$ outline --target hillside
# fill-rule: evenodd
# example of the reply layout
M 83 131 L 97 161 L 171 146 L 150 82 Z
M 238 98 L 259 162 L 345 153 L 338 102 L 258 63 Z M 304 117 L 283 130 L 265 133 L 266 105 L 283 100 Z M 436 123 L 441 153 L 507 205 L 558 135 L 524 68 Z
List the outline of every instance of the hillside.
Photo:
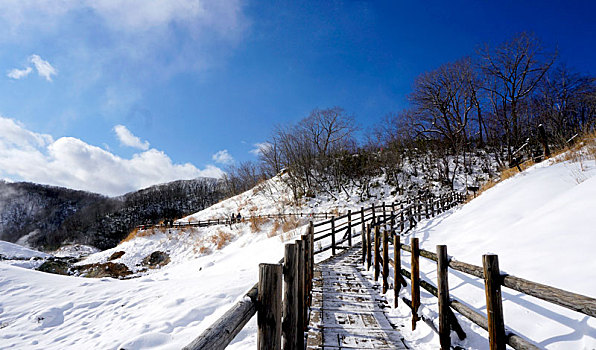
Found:
M 0 321 L 4 326 L 0 340 L 9 347 L 55 349 L 82 347 L 138 349 L 176 349 L 185 345 L 225 312 L 257 281 L 258 263 L 279 261 L 283 254 L 283 245 L 301 233 L 308 218 L 296 221 L 284 229 L 282 221 L 268 220 L 185 230 L 171 229 L 142 231 L 116 247 L 90 256 L 82 263 L 105 262 L 112 253 L 123 250 L 124 255 L 113 261 L 124 263 L 136 272 L 139 278 L 124 280 L 106 278 L 90 279 L 46 274 L 22 268 L 9 261 L 0 262 L 0 292 L 3 296 Z M 447 244 L 451 257 L 478 265 L 482 254 L 488 251 L 499 254 L 502 270 L 513 275 L 595 297 L 594 264 L 590 250 L 596 242 L 591 221 L 596 191 L 596 165 L 593 160 L 555 162 L 549 160 L 498 184 L 467 204 L 452 209 L 432 219 L 424 220 L 405 239 L 420 237 L 422 248 L 433 251 L 435 244 Z M 512 329 L 547 349 L 591 349 L 596 347 L 596 326 L 593 319 L 504 290 L 505 323 Z M 283 200 L 292 194 L 274 178 L 265 184 L 184 218 L 224 217 L 239 212 L 244 215 L 290 210 Z M 438 337 L 423 323 L 413 332 L 409 330 L 410 310 L 402 304 L 391 312 L 392 321 L 399 326 L 407 344 L 419 349 L 437 349 Z M 462 279 L 462 274 L 450 273 L 452 294 L 483 313 L 484 297 L 481 281 Z M 326 200 L 322 197 L 307 199 L 302 208 L 292 210 L 317 211 L 356 208 L 369 203 Z M 456 343 L 465 349 L 481 349 L 486 347 L 486 333 L 467 321 L 460 321 L 468 335 L 468 340 Z M 138 265 L 144 256 L 156 250 L 168 251 L 172 262 L 160 269 L 143 271 Z M 229 349 L 252 349 L 257 342 L 254 318 L 231 345 Z M 423 292 L 421 313 L 431 315 L 436 312 L 436 300 Z M 434 282 L 436 265 L 421 263 L 422 277 Z M 380 184 L 376 194 L 390 193 L 390 188 Z M 406 268 L 409 256 L 404 253 L 403 261 Z M 402 295 L 408 297 L 408 289 L 402 289 Z M 395 198 L 382 196 L 389 202 Z
M 64 244 L 76 243 L 90 245 L 103 249 L 115 246 L 138 224 L 156 223 L 163 219 L 180 217 L 210 205 L 221 199 L 222 195 L 217 180 L 204 178 L 192 180 L 182 180 L 154 186 L 113 198 L 106 197 L 98 194 L 58 187 L 27 183 L 12 183 L 0 182 L 0 239 L 44 249 L 54 249 Z

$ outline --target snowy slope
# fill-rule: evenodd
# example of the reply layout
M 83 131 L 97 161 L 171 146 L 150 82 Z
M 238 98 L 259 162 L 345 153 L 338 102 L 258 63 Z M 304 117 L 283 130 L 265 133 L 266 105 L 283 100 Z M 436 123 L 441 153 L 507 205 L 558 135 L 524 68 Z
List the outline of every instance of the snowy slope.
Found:
M 87 348 L 110 349 L 178 349 L 190 342 L 227 310 L 252 287 L 258 279 L 258 264 L 278 262 L 283 255 L 283 243 L 302 232 L 305 221 L 293 221 L 287 225 L 273 220 L 264 220 L 258 223 L 258 231 L 248 222 L 226 226 L 216 226 L 183 230 L 170 229 L 142 232 L 136 237 L 112 249 L 92 254 L 80 263 L 106 262 L 111 253 L 124 250 L 125 255 L 113 261 L 124 263 L 137 272 L 141 259 L 158 249 L 169 253 L 172 261 L 163 268 L 142 273 L 140 278 L 121 280 L 108 278 L 94 279 L 46 274 L 38 271 L 22 268 L 6 261 L 0 261 L 0 349 L 76 349 Z M 238 204 L 254 197 L 252 190 L 220 203 L 218 208 L 210 208 L 195 215 L 213 218 L 219 210 L 238 211 Z M 254 348 L 256 340 L 256 327 L 254 319 L 229 348 Z M 261 198 L 260 205 L 276 208 L 276 201 Z M 7 247 L 16 245 L 3 244 L 0 248 Z M 25 252 L 25 248 L 20 247 L 19 252 Z
M 0 347 L 11 349 L 62 349 L 66 348 L 137 349 L 178 349 L 189 342 L 209 326 L 243 295 L 257 281 L 258 263 L 279 261 L 283 254 L 283 245 L 304 230 L 306 219 L 283 226 L 283 222 L 268 221 L 220 226 L 179 231 L 173 229 L 143 233 L 113 249 L 91 255 L 81 263 L 104 262 L 116 251 L 124 251 L 125 255 L 114 261 L 124 263 L 134 270 L 142 259 L 153 251 L 160 250 L 170 253 L 171 262 L 163 268 L 140 273 L 141 277 L 129 280 L 97 279 L 51 275 L 0 262 Z M 596 265 L 591 253 L 596 241 L 593 217 L 596 207 L 596 166 L 593 162 L 582 164 L 566 162 L 548 166 L 544 163 L 499 184 L 468 204 L 421 223 L 411 236 L 420 237 L 422 248 L 434 251 L 436 244 L 448 244 L 449 254 L 460 260 L 479 265 L 482 254 L 488 251 L 499 254 L 501 269 L 510 274 L 592 296 L 596 286 L 594 275 Z M 504 289 L 505 322 L 511 329 L 544 347 L 556 349 L 596 349 L 596 320 Z M 245 217 L 256 214 L 291 212 L 289 192 L 277 178 L 261 186 L 190 216 L 195 220 L 228 216 L 239 211 Z M 413 332 L 409 330 L 410 310 L 402 304 L 392 312 L 392 321 L 399 325 L 409 345 L 422 349 L 437 349 L 438 337 L 423 323 Z M 484 312 L 484 294 L 482 281 L 456 273 L 450 273 L 451 294 L 480 312 Z M 356 195 L 336 201 L 315 198 L 305 203 L 302 212 L 355 209 L 369 204 L 356 202 Z M 468 349 L 483 349 L 487 347 L 486 334 L 476 326 L 463 322 L 469 339 L 457 343 Z M 234 349 L 252 349 L 256 344 L 254 319 L 229 348 Z M 436 300 L 424 292 L 421 313 L 436 319 Z M 421 267 L 423 278 L 435 282 L 436 266 L 423 260 Z M 387 186 L 375 187 L 376 200 L 394 201 Z M 402 263 L 407 269 L 409 256 L 404 252 Z
M 493 187 L 468 204 L 421 223 L 406 239 L 418 236 L 422 248 L 434 252 L 437 244 L 447 244 L 449 255 L 458 260 L 482 266 L 482 255 L 490 252 L 498 255 L 502 272 L 596 298 L 596 261 L 593 250 L 596 245 L 596 226 L 593 221 L 596 210 L 596 165 L 594 161 L 579 163 L 570 161 L 553 164 L 552 160 L 535 166 Z M 513 331 L 548 349 L 596 349 L 596 319 L 539 300 L 503 287 L 505 324 Z M 451 270 L 449 280 L 452 295 L 485 315 L 485 301 L 483 281 Z M 466 328 L 475 333 L 461 345 L 474 349 L 487 347 L 486 332 L 467 322 Z M 436 285 L 436 264 L 421 258 L 421 276 Z M 426 294 L 423 311 L 436 318 L 436 298 Z M 409 255 L 404 253 L 402 261 L 408 267 Z M 395 318 L 403 314 L 407 309 L 394 311 Z M 412 341 L 418 341 L 424 334 L 412 335 Z

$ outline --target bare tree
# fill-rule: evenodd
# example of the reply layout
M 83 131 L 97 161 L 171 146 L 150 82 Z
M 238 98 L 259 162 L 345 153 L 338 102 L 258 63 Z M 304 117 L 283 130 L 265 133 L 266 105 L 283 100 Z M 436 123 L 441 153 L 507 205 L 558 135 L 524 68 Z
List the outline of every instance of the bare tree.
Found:
M 508 147 L 508 152 L 511 152 L 511 147 L 518 145 L 521 139 L 520 120 L 520 113 L 521 105 L 532 93 L 556 59 L 556 52 L 548 52 L 543 49 L 540 41 L 532 35 L 523 32 L 493 49 L 487 45 L 480 51 L 481 61 L 481 71 L 486 75 L 486 84 L 482 87 L 490 92 L 495 107 L 501 111 L 494 110 L 493 116 L 501 117 L 505 131 L 506 143 Z

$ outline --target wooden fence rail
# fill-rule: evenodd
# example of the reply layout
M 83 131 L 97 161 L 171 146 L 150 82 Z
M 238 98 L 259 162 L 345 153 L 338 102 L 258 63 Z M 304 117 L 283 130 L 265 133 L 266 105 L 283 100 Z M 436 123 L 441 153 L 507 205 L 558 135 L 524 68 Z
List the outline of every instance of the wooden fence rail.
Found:
M 435 198 L 419 197 L 401 202 L 373 204 L 369 207 L 337 216 L 325 212 L 326 220 L 309 224 L 306 232 L 297 242 L 286 244 L 284 257 L 276 267 L 267 265 L 271 271 L 277 270 L 282 272 L 260 273 L 261 279 L 244 297 L 185 349 L 224 349 L 255 314 L 263 313 L 269 316 L 258 317 L 258 348 L 278 349 L 304 349 L 304 332 L 308 326 L 315 255 L 331 250 L 333 255 L 352 246 L 354 238 L 361 237 L 362 247 L 362 262 L 369 269 L 373 266 L 375 281 L 381 276 L 383 293 L 389 292 L 388 278 L 393 268 L 393 290 L 396 308 L 399 298 L 412 309 L 412 327 L 416 326 L 420 304 L 420 287 L 438 298 L 439 310 L 439 328 L 435 329 L 433 322 L 425 317 L 420 318 L 439 333 L 441 349 L 450 349 L 450 330 L 455 331 L 460 340 L 466 337 L 455 315 L 455 311 L 489 332 L 490 349 L 504 349 L 504 343 L 516 349 L 539 349 L 532 342 L 506 329 L 502 314 L 501 286 L 556 304 L 596 318 L 596 299 L 533 282 L 513 276 L 499 274 L 497 256 L 485 255 L 483 267 L 461 262 L 447 256 L 447 246 L 437 246 L 437 254 L 420 248 L 417 239 L 413 239 L 410 245 L 401 243 L 400 236 L 413 228 L 423 217 L 430 218 L 461 203 L 465 199 L 462 194 L 454 193 Z M 487 318 L 449 295 L 448 268 L 483 279 L 487 293 Z M 437 286 L 419 277 L 419 256 L 437 262 Z M 401 250 L 410 252 L 412 270 L 408 271 L 401 267 Z M 406 278 L 410 280 L 412 300 L 398 296 L 401 288 L 407 286 Z M 278 286 L 283 279 L 284 293 L 282 298 L 276 288 L 268 289 L 268 297 L 259 297 L 266 286 Z M 394 260 L 389 258 L 389 249 L 393 249 Z M 276 305 L 265 305 L 265 299 Z M 319 247 L 315 249 L 315 241 Z
M 487 331 L 489 335 L 489 344 L 491 349 L 505 349 L 505 343 L 516 349 L 539 349 L 535 344 L 523 337 L 505 328 L 502 309 L 501 286 L 506 287 L 537 298 L 592 317 L 596 317 L 596 299 L 527 280 L 513 276 L 501 274 L 498 267 L 498 257 L 494 255 L 483 255 L 483 267 L 454 260 L 447 255 L 447 247 L 443 245 L 437 246 L 437 253 L 419 249 L 417 239 L 413 238 L 410 245 L 401 244 L 400 235 L 395 231 L 405 231 L 402 225 L 409 220 L 400 213 L 392 217 L 400 221 L 387 228 L 384 221 L 373 222 L 373 226 L 384 228 L 391 237 L 395 260 L 389 259 L 389 264 L 394 270 L 393 275 L 395 306 L 397 306 L 399 292 L 405 284 L 403 277 L 410 279 L 412 300 L 401 298 L 412 310 L 412 328 L 414 329 L 418 320 L 417 310 L 420 305 L 419 296 L 421 287 L 438 298 L 439 320 L 439 336 L 441 349 L 450 349 L 450 331 L 454 330 L 460 339 L 464 339 L 465 335 L 452 310 L 456 311 Z M 458 300 L 450 298 L 448 283 L 448 268 L 483 279 L 485 284 L 485 291 L 487 302 L 487 316 L 483 316 Z M 437 287 L 427 281 L 420 279 L 418 257 L 423 257 L 437 263 Z M 400 249 L 411 253 L 411 272 L 401 268 Z M 452 202 L 434 201 L 439 203 L 438 211 L 451 207 L 464 198 L 457 194 Z M 381 274 L 384 281 L 391 273 L 383 267 Z M 420 212 L 420 207 L 412 206 L 418 213 L 405 212 L 411 216 L 417 216 Z M 363 244 L 363 257 L 368 248 Z M 436 215 L 435 210 L 430 210 L 429 215 Z M 383 245 L 383 249 L 389 252 L 389 248 Z M 388 254 L 382 251 L 383 259 Z M 383 288 L 383 294 L 387 289 Z

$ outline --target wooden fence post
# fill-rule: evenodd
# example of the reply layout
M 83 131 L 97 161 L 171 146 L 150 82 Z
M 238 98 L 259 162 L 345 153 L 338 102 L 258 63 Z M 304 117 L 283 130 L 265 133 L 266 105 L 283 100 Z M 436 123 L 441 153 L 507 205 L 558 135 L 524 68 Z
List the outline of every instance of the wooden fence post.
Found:
M 369 271 L 371 266 L 372 260 L 372 244 L 371 239 L 372 241 L 371 235 L 371 231 L 372 229 L 371 224 L 368 224 L 367 227 L 367 271 Z
M 295 243 L 285 244 L 284 267 L 283 275 L 284 285 L 283 313 L 282 332 L 282 337 L 283 349 L 302 349 L 299 346 L 297 333 L 299 329 L 297 315 L 298 311 L 298 260 L 299 248 Z
M 483 256 L 483 262 L 485 282 L 485 290 L 487 309 L 488 327 L 490 350 L 500 350 L 506 348 L 506 341 L 502 306 L 501 283 L 502 278 L 500 273 L 497 255 L 489 254 Z
M 304 260 L 305 290 L 305 310 L 306 310 L 309 305 L 310 287 L 310 243 L 308 234 L 301 235 L 301 237 L 304 242 L 305 246 L 304 253 Z M 305 317 L 307 316 L 306 311 L 305 312 Z
M 399 293 L 401 289 L 401 249 L 400 236 L 396 234 L 393 238 L 394 240 L 394 299 L 394 308 L 398 308 Z
M 304 249 L 302 258 L 304 262 L 303 266 L 304 272 L 303 277 L 304 275 L 304 280 L 303 307 L 303 311 L 304 329 L 306 329 L 308 325 L 308 310 L 309 302 L 310 290 L 309 283 L 310 285 L 309 276 L 310 267 L 309 269 L 310 260 L 309 256 L 310 244 L 307 235 L 302 235 L 302 240 L 304 243 Z
M 380 228 L 378 224 L 374 226 L 374 281 L 377 282 L 380 272 L 380 250 L 379 252 L 380 246 Z
M 366 224 L 365 226 L 364 213 L 364 207 L 361 207 L 360 212 L 361 222 L 361 226 L 362 232 L 365 232 Z M 364 239 L 363 241 L 362 240 L 364 246 Z
M 449 307 L 450 302 L 448 280 L 448 264 L 447 245 L 436 245 L 437 257 L 437 279 L 439 322 L 439 333 L 441 350 L 449 350 L 451 346 L 450 336 Z
M 310 290 L 311 292 L 313 287 L 314 267 L 314 226 L 312 221 L 310 221 L 309 231 L 310 235 Z M 311 294 L 311 298 L 312 300 L 312 296 Z
M 382 204 L 383 220 L 385 226 L 386 224 L 386 205 L 384 201 L 383 200 Z
M 351 214 L 351 210 L 348 210 L 348 225 L 347 229 L 348 239 L 348 246 L 351 247 L 352 245 L 352 225 Z
M 388 288 L 389 263 L 388 240 L 388 233 L 387 229 L 384 229 L 382 239 L 383 237 L 383 248 L 382 246 L 383 254 L 382 262 L 383 264 L 383 270 L 382 274 L 383 280 L 383 285 L 382 287 L 384 295 L 387 292 Z
M 412 330 L 416 330 L 416 323 L 419 318 L 417 313 L 420 305 L 420 288 L 419 265 L 419 238 L 411 238 L 411 281 L 412 311 Z
M 298 249 L 298 290 L 297 294 L 298 300 L 297 311 L 297 321 L 298 327 L 297 332 L 298 344 L 303 344 L 304 340 L 304 334 L 302 331 L 304 327 L 305 322 L 304 317 L 304 311 L 305 307 L 304 300 L 305 290 L 304 258 L 305 242 L 301 240 L 296 241 Z
M 400 232 L 401 234 L 404 230 L 404 212 L 403 208 L 404 208 L 403 204 L 404 203 L 400 204 Z
M 375 221 L 375 215 L 376 217 L 375 209 L 375 205 L 376 204 L 372 203 L 371 208 L 372 212 L 371 223 L 374 223 Z
M 366 263 L 366 248 L 367 246 L 366 231 L 364 230 L 361 231 L 362 249 L 362 264 L 365 265 Z
M 257 337 L 257 348 L 261 350 L 281 349 L 281 321 L 282 279 L 282 266 L 278 264 L 259 264 L 258 302 L 259 306 L 257 317 L 258 332 Z
M 331 220 L 331 239 L 332 251 L 332 255 L 335 255 L 336 253 L 336 249 L 335 230 L 335 217 L 332 217 Z

